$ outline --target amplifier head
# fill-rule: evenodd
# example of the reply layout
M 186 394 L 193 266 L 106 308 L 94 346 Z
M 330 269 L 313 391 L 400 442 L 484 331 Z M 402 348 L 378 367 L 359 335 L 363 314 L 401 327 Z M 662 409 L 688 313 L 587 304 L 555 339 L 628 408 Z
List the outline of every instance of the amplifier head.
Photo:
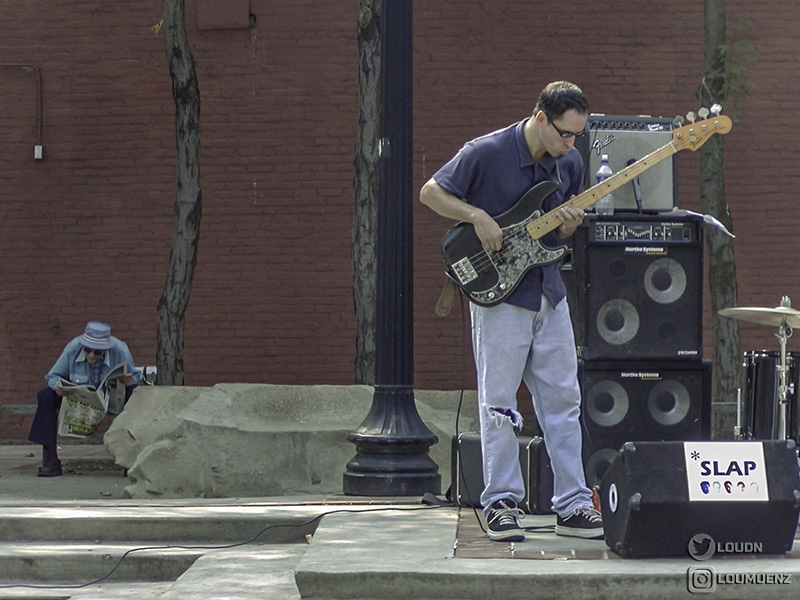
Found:
M 599 167 L 602 153 L 609 155 L 609 164 L 614 173 L 621 171 L 633 160 L 639 160 L 669 143 L 672 138 L 673 123 L 671 119 L 658 117 L 593 115 L 587 119 L 587 134 L 577 140 L 576 145 L 584 160 L 585 176 L 585 185 L 587 189 L 595 184 L 595 175 Z M 638 176 L 641 191 L 642 209 L 650 212 L 671 210 L 676 204 L 677 174 L 675 159 L 674 154 Z M 613 192 L 615 210 L 637 210 L 633 183 L 622 186 Z

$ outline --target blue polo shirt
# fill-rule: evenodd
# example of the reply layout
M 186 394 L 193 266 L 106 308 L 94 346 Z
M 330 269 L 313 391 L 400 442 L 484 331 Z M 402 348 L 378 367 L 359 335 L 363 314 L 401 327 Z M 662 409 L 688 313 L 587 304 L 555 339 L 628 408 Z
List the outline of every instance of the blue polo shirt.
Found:
M 557 190 L 544 200 L 542 208 L 544 212 L 552 210 L 583 190 L 582 174 L 583 162 L 579 152 L 574 148 L 565 156 L 558 158 L 548 155 L 539 162 L 534 161 L 524 137 L 523 128 L 527 119 L 466 143 L 452 159 L 434 174 L 433 179 L 446 191 L 495 217 L 512 208 L 531 187 L 546 180 L 561 182 Z M 506 298 L 505 302 L 534 311 L 541 310 L 541 296 L 545 296 L 552 306 L 556 306 L 566 297 L 566 289 L 561 278 L 560 262 L 530 269 L 515 291 Z M 540 240 L 547 246 L 554 247 L 559 246 L 556 232 L 550 232 Z

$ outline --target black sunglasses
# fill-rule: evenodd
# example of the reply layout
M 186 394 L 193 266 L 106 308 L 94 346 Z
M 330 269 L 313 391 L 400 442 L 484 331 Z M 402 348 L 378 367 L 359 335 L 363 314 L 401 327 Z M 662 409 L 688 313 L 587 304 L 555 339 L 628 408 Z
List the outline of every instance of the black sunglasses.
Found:
M 585 129 L 579 132 L 570 132 L 562 130 L 553 122 L 549 115 L 545 113 L 547 117 L 549 124 L 553 126 L 561 138 L 566 138 L 575 137 L 577 138 L 585 136 L 586 131 Z
M 86 354 L 95 354 L 101 356 L 106 352 L 103 350 L 99 350 L 87 347 L 84 347 L 83 350 Z

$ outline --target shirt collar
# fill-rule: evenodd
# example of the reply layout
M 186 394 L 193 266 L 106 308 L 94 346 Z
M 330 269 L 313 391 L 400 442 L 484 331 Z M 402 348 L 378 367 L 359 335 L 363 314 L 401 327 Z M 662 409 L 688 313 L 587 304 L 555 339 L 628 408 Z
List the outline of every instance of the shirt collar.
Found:
M 524 135 L 524 128 L 529 119 L 524 119 L 516 126 L 516 140 L 520 163 L 520 168 L 540 166 L 547 174 L 552 174 L 555 170 L 558 158 L 548 154 L 539 162 L 534 161 Z

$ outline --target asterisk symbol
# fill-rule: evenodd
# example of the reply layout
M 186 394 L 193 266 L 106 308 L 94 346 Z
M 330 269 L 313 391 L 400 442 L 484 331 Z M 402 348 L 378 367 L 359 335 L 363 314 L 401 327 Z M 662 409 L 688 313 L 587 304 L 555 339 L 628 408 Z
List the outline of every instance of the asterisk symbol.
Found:
M 700 456 L 699 452 L 695 451 L 694 450 L 691 454 L 691 458 L 695 460 L 697 460 L 701 457 Z

